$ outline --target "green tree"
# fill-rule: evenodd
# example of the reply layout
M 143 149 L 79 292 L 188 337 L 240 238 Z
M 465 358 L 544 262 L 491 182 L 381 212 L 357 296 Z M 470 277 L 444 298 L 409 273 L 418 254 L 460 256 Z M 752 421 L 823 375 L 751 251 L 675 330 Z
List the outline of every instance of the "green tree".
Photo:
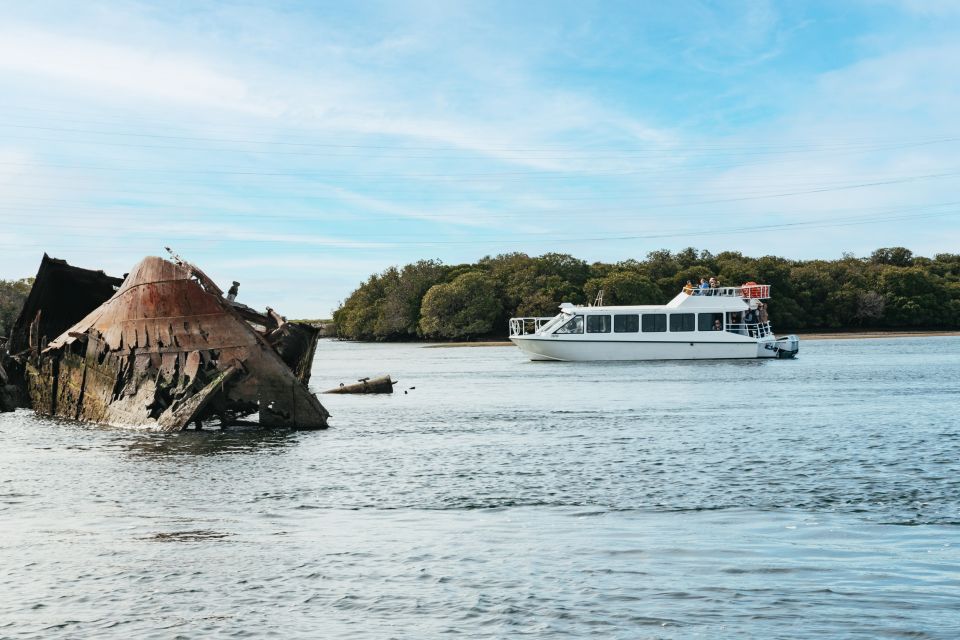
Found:
M 421 301 L 428 290 L 445 279 L 449 269 L 436 260 L 423 260 L 405 266 L 399 272 L 394 268 L 384 286 L 383 299 L 374 327 L 374 331 L 378 338 L 383 340 L 411 338 L 418 335 Z
M 34 280 L 32 277 L 18 280 L 0 280 L 0 337 L 8 337 L 30 291 Z
M 384 292 L 383 279 L 379 274 L 375 274 L 362 284 L 350 296 L 333 314 L 333 320 L 338 337 L 354 340 L 376 340 L 375 325 L 379 314 Z
M 489 334 L 494 331 L 496 321 L 500 316 L 502 309 L 494 284 L 486 273 L 479 271 L 472 271 L 460 275 L 451 282 L 434 285 L 426 292 L 421 307 L 420 331 L 424 336 L 433 338 L 456 339 L 467 339 Z
M 664 302 L 660 289 L 647 277 L 632 271 L 613 271 L 603 278 L 590 279 L 585 285 L 585 293 L 588 299 L 594 299 L 601 288 L 604 292 L 603 304 L 608 305 L 623 305 L 660 304 Z
M 903 247 L 890 247 L 888 248 L 881 248 L 874 251 L 871 255 L 871 263 L 904 267 L 913 265 L 913 255 L 911 251 Z
M 940 326 L 946 320 L 950 297 L 938 277 L 918 267 L 899 268 L 895 267 L 886 267 L 882 273 L 881 280 L 886 299 L 885 318 L 891 326 L 920 327 Z

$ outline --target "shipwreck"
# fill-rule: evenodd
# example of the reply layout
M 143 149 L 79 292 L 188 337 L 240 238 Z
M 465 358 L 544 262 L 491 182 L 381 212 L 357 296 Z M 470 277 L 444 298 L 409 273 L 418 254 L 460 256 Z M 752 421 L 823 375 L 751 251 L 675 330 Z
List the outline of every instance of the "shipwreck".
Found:
M 264 314 L 236 301 L 237 282 L 227 296 L 202 270 L 172 254 L 173 260 L 147 256 L 120 281 L 101 272 L 79 269 L 45 255 L 31 291 L 8 341 L 5 377 L 22 388 L 23 402 L 41 415 L 168 432 L 209 425 L 228 426 L 256 418 L 261 426 L 306 429 L 326 429 L 329 414 L 307 386 L 320 330 L 303 323 L 289 322 L 269 307 Z

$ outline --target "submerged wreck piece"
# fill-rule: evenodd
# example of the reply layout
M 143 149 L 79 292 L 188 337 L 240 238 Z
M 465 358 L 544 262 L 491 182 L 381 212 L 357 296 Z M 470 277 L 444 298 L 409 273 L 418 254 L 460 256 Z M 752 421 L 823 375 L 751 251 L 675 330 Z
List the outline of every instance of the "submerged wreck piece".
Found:
M 19 389 L 17 386 L 9 384 L 10 380 L 8 375 L 3 365 L 4 360 L 2 352 L 0 352 L 0 412 L 8 412 L 13 411 L 21 404 Z
M 243 417 L 258 414 L 261 427 L 327 428 L 327 411 L 275 349 L 266 335 L 258 331 L 241 312 L 201 270 L 184 261 L 173 262 L 149 256 L 132 269 L 116 293 L 27 361 L 27 387 L 34 409 L 41 414 L 120 426 L 175 431 L 212 420 L 226 426 Z M 301 364 L 305 353 L 298 352 L 297 364 Z M 316 341 L 306 350 L 313 356 Z
M 391 380 L 390 375 L 373 378 L 362 378 L 356 383 L 346 385 L 341 382 L 340 386 L 323 392 L 326 394 L 362 394 L 385 393 L 392 393 L 396 381 Z

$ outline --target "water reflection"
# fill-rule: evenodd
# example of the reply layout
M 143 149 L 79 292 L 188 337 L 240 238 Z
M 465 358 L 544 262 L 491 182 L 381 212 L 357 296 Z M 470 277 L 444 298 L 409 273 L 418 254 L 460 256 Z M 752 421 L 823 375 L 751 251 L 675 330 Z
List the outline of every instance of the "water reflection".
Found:
M 139 458 L 182 456 L 210 456 L 232 454 L 266 453 L 281 453 L 297 443 L 301 432 L 289 430 L 250 428 L 231 428 L 215 431 L 185 431 L 173 433 L 156 433 L 152 432 L 136 433 L 123 444 L 128 456 Z
M 136 457 L 200 456 L 285 450 L 296 443 L 301 434 L 318 434 L 323 432 L 282 429 L 263 429 L 253 422 L 221 429 L 193 430 L 169 433 L 131 430 L 105 425 L 40 416 L 29 410 L 19 410 L 13 414 L 5 414 L 3 419 L 12 425 L 29 424 L 35 435 L 37 448 L 47 448 L 52 445 L 61 450 L 80 449 L 118 449 Z
M 690 368 L 701 369 L 722 368 L 751 369 L 757 369 L 768 365 L 773 359 L 704 359 L 699 360 L 659 360 L 637 361 L 607 361 L 585 362 L 535 361 L 529 360 L 522 363 L 545 367 L 554 367 L 578 370 L 616 369 L 620 370 L 629 369 L 671 370 L 679 368 L 684 369 Z

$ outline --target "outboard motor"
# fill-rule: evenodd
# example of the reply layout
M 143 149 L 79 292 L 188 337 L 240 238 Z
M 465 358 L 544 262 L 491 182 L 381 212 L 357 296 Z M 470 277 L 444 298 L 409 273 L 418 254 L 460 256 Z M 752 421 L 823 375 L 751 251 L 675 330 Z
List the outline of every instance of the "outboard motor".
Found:
M 795 335 L 791 335 L 779 338 L 778 338 L 776 342 L 777 358 L 792 358 L 796 356 L 799 350 L 799 338 Z

